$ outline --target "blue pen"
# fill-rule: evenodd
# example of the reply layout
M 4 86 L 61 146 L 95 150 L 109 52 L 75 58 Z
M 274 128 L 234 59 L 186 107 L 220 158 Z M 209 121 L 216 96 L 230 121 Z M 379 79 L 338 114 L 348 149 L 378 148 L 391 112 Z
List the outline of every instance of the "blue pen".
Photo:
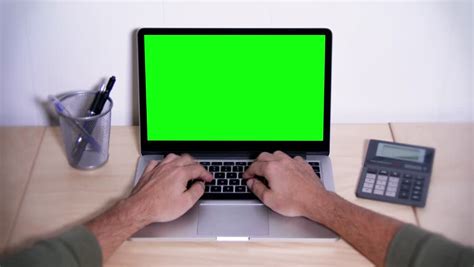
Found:
M 99 143 L 95 140 L 95 138 L 91 136 L 87 130 L 82 127 L 80 123 L 79 123 L 75 120 L 71 118 L 70 119 L 71 115 L 70 113 L 64 106 L 60 101 L 60 100 L 55 97 L 49 94 L 48 98 L 53 104 L 58 114 L 63 114 L 67 122 L 76 127 L 81 133 L 84 138 L 92 147 L 95 151 L 101 151 L 101 147 Z

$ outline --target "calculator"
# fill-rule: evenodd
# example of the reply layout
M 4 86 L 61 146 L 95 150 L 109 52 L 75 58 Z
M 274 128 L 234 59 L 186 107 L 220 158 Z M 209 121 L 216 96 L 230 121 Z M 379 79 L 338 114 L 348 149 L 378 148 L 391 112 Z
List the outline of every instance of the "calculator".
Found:
M 432 170 L 435 151 L 433 148 L 377 140 L 370 140 L 363 168 L 362 169 L 356 192 L 357 197 L 413 206 L 420 207 L 425 206 Z

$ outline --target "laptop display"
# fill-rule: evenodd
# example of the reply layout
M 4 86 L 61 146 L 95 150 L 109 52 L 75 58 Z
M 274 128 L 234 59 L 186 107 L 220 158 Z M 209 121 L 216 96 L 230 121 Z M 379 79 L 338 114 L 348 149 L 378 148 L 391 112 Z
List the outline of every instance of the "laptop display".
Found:
M 147 129 L 142 129 L 142 142 L 150 144 L 165 144 L 181 142 L 193 143 L 202 142 L 246 143 L 251 142 L 315 144 L 327 143 L 328 139 L 329 104 L 330 62 L 330 33 L 323 30 L 301 29 L 294 31 L 286 29 L 268 29 L 264 30 L 246 29 L 228 29 L 221 32 L 217 29 L 184 29 L 168 31 L 165 29 L 149 31 L 142 29 L 139 33 L 140 80 L 141 98 L 141 123 Z

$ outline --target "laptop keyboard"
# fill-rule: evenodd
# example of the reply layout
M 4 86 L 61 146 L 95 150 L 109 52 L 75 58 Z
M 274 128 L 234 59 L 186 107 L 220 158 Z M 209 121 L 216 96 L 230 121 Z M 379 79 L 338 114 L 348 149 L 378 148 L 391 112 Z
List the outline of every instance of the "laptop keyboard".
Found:
M 214 180 L 205 184 L 205 195 L 230 194 L 251 194 L 251 192 L 246 185 L 246 181 L 242 177 L 243 173 L 246 171 L 253 161 L 251 160 L 199 160 L 198 162 L 208 171 L 213 174 Z M 307 161 L 312 167 L 315 173 L 320 177 L 321 172 L 320 169 L 319 162 L 315 161 Z M 261 181 L 268 186 L 266 179 L 262 177 L 256 177 Z

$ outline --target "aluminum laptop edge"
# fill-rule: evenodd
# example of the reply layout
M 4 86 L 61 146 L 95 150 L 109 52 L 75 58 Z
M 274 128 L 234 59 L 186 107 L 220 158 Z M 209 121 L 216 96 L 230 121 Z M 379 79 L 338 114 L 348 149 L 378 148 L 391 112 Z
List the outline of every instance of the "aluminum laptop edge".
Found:
M 292 156 L 297 155 L 303 156 L 307 161 L 319 162 L 320 170 L 320 178 L 327 191 L 334 191 L 334 185 L 331 161 L 329 155 L 331 65 L 332 33 L 327 29 L 274 29 L 253 29 L 169 28 L 145 28 L 137 30 L 138 52 L 138 72 L 139 78 L 140 140 L 141 155 L 138 160 L 134 181 L 134 186 L 138 182 L 149 160 L 159 160 L 169 153 L 189 153 L 198 161 L 244 161 L 253 160 L 260 152 L 281 150 Z M 197 48 L 207 42 L 214 42 L 199 37 L 212 36 L 210 37 L 230 36 L 228 40 L 216 39 L 220 46 L 240 41 L 235 37 L 242 36 L 247 37 L 239 47 L 245 47 L 247 40 L 255 40 L 256 51 L 259 45 L 264 46 L 266 39 L 259 40 L 259 36 L 321 36 L 324 55 L 324 90 L 322 102 L 324 107 L 322 111 L 321 126 L 323 130 L 320 140 L 315 141 L 301 140 L 282 141 L 276 140 L 241 140 L 235 141 L 210 139 L 202 140 L 172 140 L 160 137 L 153 139 L 151 129 L 151 111 L 146 109 L 152 106 L 150 88 L 156 81 L 151 81 L 150 71 L 145 68 L 151 68 L 150 58 L 154 60 L 164 56 L 158 53 L 165 51 L 172 55 L 182 38 L 197 36 L 195 43 L 193 39 L 185 40 L 187 45 L 192 44 Z M 175 241 L 179 240 L 202 241 L 216 240 L 221 241 L 289 240 L 308 241 L 333 241 L 339 238 L 336 234 L 326 227 L 302 217 L 291 218 L 280 215 L 265 206 L 251 194 L 230 196 L 223 193 L 215 194 L 207 193 L 183 216 L 171 222 L 150 224 L 133 235 L 131 240 L 166 240 Z M 157 54 L 149 47 L 156 39 L 158 43 Z M 158 81 L 165 87 L 165 77 Z M 161 62 L 156 64 L 174 64 Z M 180 55 L 187 52 L 178 51 Z M 295 45 L 300 45 L 298 40 Z

